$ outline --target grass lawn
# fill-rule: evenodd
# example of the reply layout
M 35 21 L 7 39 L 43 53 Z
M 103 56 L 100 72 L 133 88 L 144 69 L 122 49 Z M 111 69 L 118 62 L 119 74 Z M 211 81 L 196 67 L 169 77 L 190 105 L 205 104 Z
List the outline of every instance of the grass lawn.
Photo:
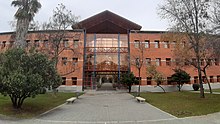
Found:
M 220 92 L 220 89 L 212 89 L 213 92 Z M 208 91 L 209 91 L 209 90 L 208 89 Z
M 212 113 L 219 112 L 220 110 L 220 95 L 210 94 L 205 94 L 205 97 L 207 98 L 199 98 L 199 93 L 183 92 L 172 92 L 170 93 L 141 93 L 141 97 L 145 98 L 147 102 L 157 107 L 162 110 L 167 112 L 177 117 L 182 117 L 195 116 L 204 115 Z
M 45 93 L 47 94 L 42 94 L 38 95 L 34 98 L 27 98 L 24 102 L 21 110 L 17 110 L 13 109 L 11 101 L 9 97 L 7 95 L 7 97 L 0 95 L 0 114 L 6 115 L 19 118 L 29 118 L 34 117 L 53 108 L 62 104 L 65 103 L 66 99 L 67 99 L 76 95 L 73 93 L 58 93 L 55 95 L 52 93 Z

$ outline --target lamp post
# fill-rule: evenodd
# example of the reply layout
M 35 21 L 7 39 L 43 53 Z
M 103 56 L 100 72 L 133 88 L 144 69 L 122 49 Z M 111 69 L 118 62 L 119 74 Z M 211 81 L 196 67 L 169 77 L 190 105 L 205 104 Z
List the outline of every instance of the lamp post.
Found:
M 139 75 L 138 79 L 139 83 L 138 92 L 138 96 L 140 96 L 140 85 L 141 84 L 140 80 L 141 82 L 140 77 L 140 67 L 141 67 L 140 63 L 140 59 L 138 58 L 136 58 L 136 66 L 138 69 L 138 77 Z

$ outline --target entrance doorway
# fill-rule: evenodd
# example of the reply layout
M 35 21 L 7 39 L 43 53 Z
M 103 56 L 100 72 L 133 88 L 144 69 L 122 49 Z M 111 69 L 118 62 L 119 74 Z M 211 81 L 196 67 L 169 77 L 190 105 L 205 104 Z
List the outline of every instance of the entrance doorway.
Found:
M 86 40 L 87 40 L 84 45 L 85 46 L 86 46 L 85 50 L 84 61 L 84 68 L 83 85 L 85 89 L 91 89 L 95 90 L 100 88 L 106 84 L 115 88 L 118 84 L 120 77 L 121 73 L 123 73 L 128 72 L 129 68 L 128 42 L 128 38 L 126 34 L 87 34 Z

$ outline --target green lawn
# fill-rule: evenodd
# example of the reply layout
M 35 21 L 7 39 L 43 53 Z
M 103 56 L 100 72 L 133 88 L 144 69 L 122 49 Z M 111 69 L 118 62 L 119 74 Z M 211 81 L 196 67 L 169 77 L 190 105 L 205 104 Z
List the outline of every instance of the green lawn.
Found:
M 147 102 L 177 117 L 182 117 L 195 116 L 204 115 L 212 113 L 219 112 L 220 110 L 220 95 L 210 94 L 205 94 L 206 99 L 205 97 L 204 99 L 200 98 L 198 93 L 184 92 L 173 92 L 169 93 L 141 93 L 141 97 L 145 98 Z
M 6 115 L 19 118 L 29 118 L 34 117 L 53 108 L 62 104 L 65 103 L 66 99 L 67 99 L 76 95 L 73 93 L 58 93 L 55 95 L 52 93 L 45 93 L 47 94 L 42 94 L 38 95 L 34 98 L 28 98 L 25 100 L 21 110 L 17 110 L 13 109 L 12 104 L 9 97 L 7 97 L 0 95 L 0 114 Z
M 212 89 L 213 92 L 220 92 L 220 89 Z M 210 92 L 210 90 L 209 89 L 205 89 L 205 92 Z
M 212 89 L 213 92 L 220 92 L 220 89 Z M 208 91 L 209 91 L 209 90 L 208 89 Z

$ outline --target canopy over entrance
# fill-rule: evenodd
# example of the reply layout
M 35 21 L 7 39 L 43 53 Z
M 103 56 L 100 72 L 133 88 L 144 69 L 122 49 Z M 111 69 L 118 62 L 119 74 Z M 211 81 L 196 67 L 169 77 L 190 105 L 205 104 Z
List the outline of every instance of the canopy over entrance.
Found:
M 87 33 L 106 33 L 110 34 L 110 33 L 114 34 L 117 33 L 126 34 L 128 30 L 140 30 L 142 27 L 139 25 L 124 18 L 107 10 L 105 11 L 100 13 L 84 20 L 80 22 L 76 25 L 73 25 L 72 28 L 76 28 L 75 27 L 79 28 L 86 29 Z

